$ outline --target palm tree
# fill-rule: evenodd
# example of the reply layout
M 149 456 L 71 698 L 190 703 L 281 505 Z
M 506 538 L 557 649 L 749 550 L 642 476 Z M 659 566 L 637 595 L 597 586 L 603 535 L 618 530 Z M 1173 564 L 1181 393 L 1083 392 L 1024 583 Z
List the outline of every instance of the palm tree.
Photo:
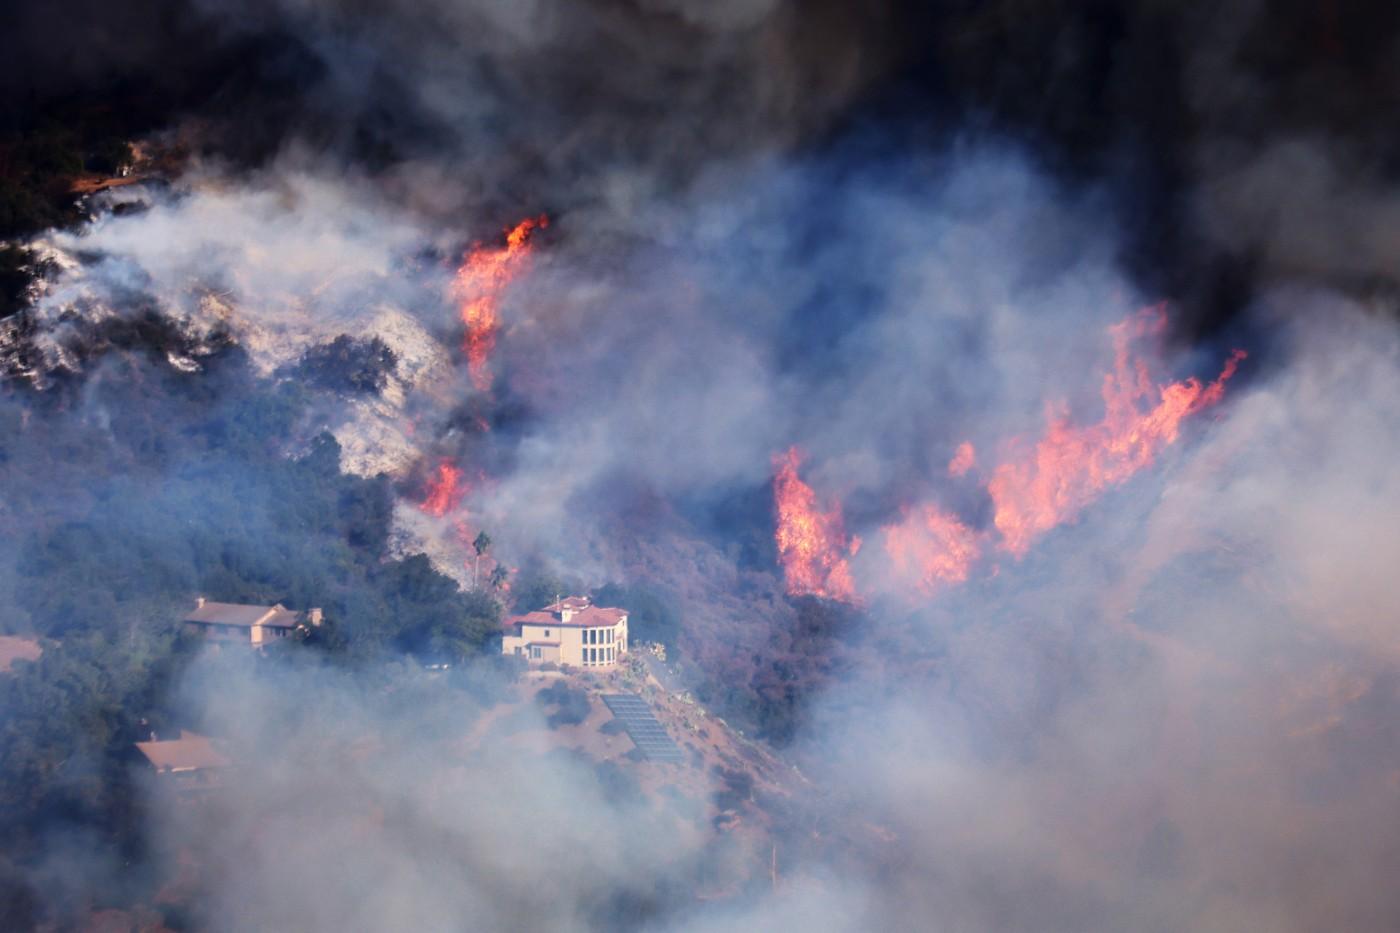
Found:
M 483 531 L 476 536 L 473 542 L 473 547 L 475 551 L 475 559 L 473 575 L 473 590 L 477 589 L 480 560 L 492 543 L 490 537 Z

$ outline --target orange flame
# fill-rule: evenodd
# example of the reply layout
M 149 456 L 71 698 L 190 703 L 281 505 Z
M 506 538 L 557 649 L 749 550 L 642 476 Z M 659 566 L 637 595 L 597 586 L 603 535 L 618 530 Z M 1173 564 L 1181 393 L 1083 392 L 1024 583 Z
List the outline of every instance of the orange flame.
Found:
M 1110 329 L 1115 353 L 1114 369 L 1103 380 L 1104 416 L 1097 424 L 1082 426 L 1071 425 L 1062 405 L 1048 407 L 1046 433 L 1028 454 L 997 466 L 987 487 L 994 504 L 994 523 L 1003 538 L 1001 547 L 1018 556 L 1025 554 L 1033 540 L 1059 524 L 1074 519 L 1083 508 L 1108 487 L 1119 484 L 1150 463 L 1161 449 L 1177 440 L 1182 419 L 1221 400 L 1225 386 L 1246 354 L 1236 349 L 1215 381 L 1205 386 L 1195 377 L 1156 388 L 1148 376 L 1146 362 L 1132 354 L 1133 341 L 1161 333 L 1167 321 L 1163 307 L 1147 308 Z
M 464 472 L 448 460 L 444 459 L 439 464 L 435 474 L 429 481 L 426 496 L 419 506 L 422 511 L 436 517 L 442 517 L 458 507 L 467 490 L 462 482 Z
M 926 504 L 916 509 L 906 511 L 901 523 L 883 528 L 885 548 L 892 559 L 897 576 L 929 595 L 944 586 L 966 582 L 973 564 L 980 556 L 981 548 L 976 531 L 951 514 L 931 504 Z
M 818 508 L 815 493 L 798 475 L 801 459 L 798 449 L 794 447 L 774 459 L 774 490 L 777 518 L 775 539 L 785 578 L 787 592 L 791 595 L 810 595 L 850 602 L 855 600 L 855 591 L 848 560 L 859 548 L 859 538 L 847 539 L 839 507 L 826 512 Z
M 1246 352 L 1234 349 L 1216 379 L 1205 385 L 1195 377 L 1159 386 L 1150 377 L 1146 360 L 1133 353 L 1134 342 L 1161 334 L 1167 322 L 1163 305 L 1142 311 L 1110 328 L 1115 363 L 1102 382 L 1104 413 L 1099 423 L 1082 426 L 1071 424 L 1062 404 L 1049 406 L 1045 434 L 1032 449 L 995 467 L 986 486 L 994 507 L 993 522 L 1003 550 L 1022 557 L 1035 539 L 1062 523 L 1068 522 L 1107 488 L 1120 484 L 1149 464 L 1162 449 L 1178 440 L 1183 419 L 1219 402 Z M 789 594 L 857 601 L 848 559 L 858 551 L 860 538 L 846 538 L 839 504 L 822 512 L 811 489 L 799 477 L 800 456 L 795 447 L 774 460 L 778 524 L 775 536 Z M 927 502 L 904 510 L 901 521 L 883 528 L 882 542 L 897 579 L 925 594 L 966 581 L 990 534 L 969 527 L 955 515 Z M 948 465 L 949 476 L 964 476 L 977 465 L 976 450 L 966 441 L 957 448 Z
M 489 364 L 499 328 L 498 306 L 501 294 L 518 273 L 531 248 L 529 238 L 534 230 L 548 226 L 548 218 L 542 215 L 536 218 L 526 218 L 506 233 L 505 248 L 474 245 L 457 271 L 453 289 L 460 302 L 459 313 L 465 328 L 463 351 L 467 357 L 469 374 L 473 384 L 479 391 L 488 391 L 492 380 Z

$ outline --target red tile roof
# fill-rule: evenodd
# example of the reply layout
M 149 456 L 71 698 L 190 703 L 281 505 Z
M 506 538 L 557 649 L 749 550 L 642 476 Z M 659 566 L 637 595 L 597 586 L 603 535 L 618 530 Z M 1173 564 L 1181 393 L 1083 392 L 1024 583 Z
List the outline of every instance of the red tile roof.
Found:
M 622 621 L 627 615 L 626 611 L 617 608 L 590 607 L 572 614 L 569 624 L 583 626 L 610 626 L 615 625 Z
M 585 608 L 573 610 L 568 622 L 563 621 L 555 614 L 546 609 L 508 617 L 502 623 L 504 629 L 513 629 L 520 624 L 567 628 L 606 627 L 615 626 L 628 616 L 624 609 L 597 607 L 586 604 Z
M 558 612 L 565 609 L 577 611 L 588 608 L 591 604 L 590 597 L 565 597 L 546 607 L 540 611 L 549 612 Z

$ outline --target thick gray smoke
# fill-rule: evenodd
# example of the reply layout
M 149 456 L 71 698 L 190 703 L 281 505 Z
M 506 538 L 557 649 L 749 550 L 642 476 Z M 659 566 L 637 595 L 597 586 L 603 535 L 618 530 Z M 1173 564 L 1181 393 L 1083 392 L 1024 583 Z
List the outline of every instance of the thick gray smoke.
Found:
M 585 929 L 611 925 L 598 886 L 671 892 L 677 898 L 648 925 L 660 929 L 778 929 L 792 922 L 834 932 L 886 927 L 949 930 L 1301 930 L 1329 924 L 1380 931 L 1393 923 L 1396 838 L 1386 828 L 1400 766 L 1392 736 L 1398 683 L 1390 620 L 1397 595 L 1386 573 L 1400 545 L 1393 523 L 1400 487 L 1386 465 L 1397 430 L 1400 350 L 1392 325 L 1327 295 L 1280 293 L 1262 311 L 1282 336 L 1277 368 L 1241 391 L 1199 437 L 992 582 L 952 593 L 914 616 L 875 615 L 866 623 L 889 650 L 828 692 L 794 752 L 816 790 L 792 804 L 833 836 L 862 823 L 880 828 L 878 847 L 839 854 L 778 834 L 783 873 L 777 888 L 716 907 L 687 907 L 703 847 L 719 845 L 708 826 L 678 837 L 655 829 L 682 817 L 645 798 L 610 799 L 590 766 L 458 746 L 481 714 L 468 703 L 423 709 L 411 698 L 367 701 L 360 685 L 337 679 L 197 685 L 256 778 L 225 796 L 213 827 L 170 826 L 172 846 L 196 846 L 218 866 L 204 895 L 221 928 L 245 929 L 268 924 L 330 930 L 369 916 L 373 925 Z
M 830 690 L 794 753 L 817 785 L 856 804 L 826 824 L 866 820 L 890 834 L 885 851 L 853 867 L 813 854 L 794 859 L 776 893 L 714 912 L 682 910 L 661 926 L 768 928 L 817 911 L 816 928 L 1081 929 L 1305 929 L 1338 918 L 1351 929 L 1383 929 L 1396 914 L 1386 884 L 1396 840 L 1379 831 L 1400 767 L 1383 740 L 1395 701 L 1389 575 L 1399 541 L 1391 518 L 1400 503 L 1392 469 L 1400 372 L 1393 324 L 1333 293 L 1278 290 L 1254 312 L 1259 332 L 1272 334 L 1271 360 L 1150 468 L 992 577 L 944 593 L 915 614 L 877 609 L 863 624 L 884 650 Z M 697 198 L 652 206 L 629 247 L 592 245 L 567 214 L 505 305 L 499 365 L 536 417 L 510 468 L 466 504 L 513 557 L 539 553 L 598 581 L 647 567 L 656 583 L 691 595 L 689 640 L 714 639 L 705 604 L 736 570 L 695 585 L 695 568 L 660 559 L 670 538 L 633 542 L 618 514 L 639 485 L 670 498 L 766 482 L 773 451 L 798 442 L 811 452 L 811 480 L 824 496 L 952 496 L 941 469 L 956 442 L 1037 433 L 1046 397 L 1068 397 L 1090 417 L 1107 354 L 1103 329 L 1141 301 L 1105 257 L 1112 237 L 1088 204 L 1068 205 L 1019 158 L 975 152 L 934 174 L 863 178 L 827 200 L 821 245 L 803 246 L 799 216 L 821 173 L 763 166 Z M 394 721 L 350 683 L 334 682 L 283 731 L 257 728 L 279 719 L 256 687 L 211 690 L 212 699 L 248 715 L 233 732 L 259 792 L 228 795 L 215 832 L 172 826 L 172 846 L 201 838 L 212 860 L 238 855 L 199 896 L 230 930 L 270 924 L 335 930 L 351 915 L 436 926 L 468 914 L 477 928 L 589 928 L 612 907 L 593 901 L 596 885 L 677 889 L 634 808 L 599 796 L 591 770 L 538 760 L 456 758 L 422 733 L 452 709 Z M 428 234 L 374 237 L 375 225 L 334 222 L 368 207 L 352 186 L 333 196 L 317 181 L 290 214 L 262 213 L 261 241 L 286 248 L 249 254 L 197 247 L 201 218 L 222 203 L 259 204 L 262 193 L 197 192 L 93 233 L 111 251 L 123 224 L 131 230 L 130 256 L 161 295 L 165 268 L 189 275 L 184 255 L 215 256 L 208 268 L 257 289 L 229 299 L 252 330 L 288 314 L 269 298 L 338 255 L 359 255 L 348 281 L 394 279 L 392 254 Z M 829 347 L 802 348 L 802 310 L 832 288 L 864 293 L 866 305 Z M 728 608 L 745 642 L 762 651 L 771 597 L 760 590 Z M 317 735 L 326 703 L 350 705 L 341 739 Z M 298 325 L 328 336 L 342 326 L 333 301 Z M 424 334 L 447 331 L 451 306 L 416 308 Z M 356 739 L 386 743 L 348 771 L 340 762 Z M 1224 349 L 1202 354 L 1196 369 L 1213 375 Z M 549 889 L 510 880 L 537 870 Z
M 343 334 L 380 336 L 399 356 L 393 379 L 374 399 L 331 399 L 318 414 L 346 448 L 346 468 L 401 480 L 400 545 L 454 563 L 451 521 L 429 522 L 412 504 L 424 466 L 449 457 L 476 478 L 457 515 L 490 532 L 506 566 L 541 559 L 589 583 L 643 581 L 677 596 L 698 675 L 756 691 L 796 616 L 769 552 L 753 555 L 747 535 L 772 536 L 767 493 L 775 454 L 800 446 L 805 478 L 866 542 L 860 561 L 879 561 L 879 531 L 907 505 L 934 500 L 978 530 L 990 525 L 986 492 L 945 468 L 962 440 L 987 453 L 1043 430 L 1047 403 L 1063 401 L 1077 424 L 1099 417 L 1110 326 L 1221 256 L 1250 270 L 1231 335 L 1253 354 L 1220 405 L 1194 416 L 1154 463 L 1017 556 L 990 552 L 967 583 L 921 596 L 877 573 L 849 643 L 837 645 L 789 754 L 803 775 L 770 828 L 779 878 L 710 819 L 711 774 L 678 797 L 616 786 L 591 762 L 468 741 L 493 712 L 462 693 L 446 703 L 406 669 L 371 684 L 332 674 L 197 669 L 185 694 L 229 742 L 248 780 L 219 793 L 211 815 L 156 804 L 154 830 L 169 864 L 203 863 L 192 895 L 212 929 L 813 929 L 1257 931 L 1396 928 L 1399 658 L 1394 646 L 1400 551 L 1400 349 L 1388 287 L 1398 258 L 1394 173 L 1369 135 L 1308 122 L 1316 102 L 1252 129 L 1238 115 L 1275 106 L 1251 57 L 1269 29 L 1267 4 L 1177 20 L 1144 3 L 1121 12 L 1127 49 L 1169 19 L 1180 124 L 1165 192 L 1181 230 L 1145 238 L 1120 179 L 1067 185 L 1038 148 L 1002 137 L 923 146 L 869 125 L 835 131 L 854 103 L 909 55 L 890 18 L 773 1 L 384 5 L 265 2 L 243 11 L 209 0 L 200 10 L 231 37 L 278 25 L 303 39 L 324 62 L 305 134 L 251 173 L 207 158 L 132 209 L 44 241 L 64 263 L 33 312 L 58 334 L 86 315 L 122 315 L 136 293 L 199 333 L 228 330 L 271 378 L 308 347 Z M 522 415 L 464 430 L 463 408 L 484 402 L 463 373 L 451 276 L 463 248 L 543 209 L 552 221 L 502 301 L 492 400 Z M 938 48 L 955 76 L 982 35 L 1015 35 L 1014 26 L 948 5 Z M 1218 373 L 1230 343 L 1146 348 L 1157 382 Z M 377 121 L 399 148 L 373 171 L 345 168 L 358 130 Z M 1384 81 L 1367 54 L 1363 78 L 1324 62 L 1307 73 L 1344 91 Z M 1193 280 L 1168 315 L 1216 321 Z M 999 109 L 986 83 L 969 77 L 975 112 Z M 47 366 L 81 366 L 56 338 Z M 1072 29 L 1059 36 L 1071 54 L 1094 44 Z M 1145 274 L 1140 253 L 1157 245 L 1164 265 Z M 756 501 L 740 521 L 723 509 Z
M 1134 483 L 1043 550 L 1032 571 L 949 603 L 909 628 L 903 650 L 937 657 L 941 674 L 925 688 L 861 683 L 833 697 L 834 732 L 817 732 L 818 747 L 900 834 L 898 867 L 879 882 L 884 923 L 942 929 L 1126 929 L 1271 930 L 1333 925 L 1380 930 L 1394 922 L 1397 903 L 1384 878 L 1395 871 L 1396 840 L 1377 821 L 1396 796 L 1397 756 L 1389 740 L 1397 699 L 1392 636 L 1394 589 L 1385 580 L 1400 541 L 1391 519 L 1400 490 L 1385 463 L 1396 424 L 1397 341 L 1392 327 L 1333 297 L 1289 293 L 1269 296 L 1268 320 L 1283 333 L 1282 367 L 1241 391 L 1200 442 L 1156 476 Z
M 159 838 L 174 859 L 193 856 L 198 869 L 185 877 L 194 917 L 211 930 L 284 929 L 594 929 L 632 900 L 643 906 L 703 869 L 696 842 L 704 833 L 703 803 L 693 800 L 649 800 L 616 764 L 600 769 L 584 756 L 512 742 L 512 735 L 547 732 L 543 713 L 526 706 L 504 719 L 470 694 L 424 683 L 418 671 L 388 672 L 371 691 L 351 677 L 322 671 L 269 677 L 227 663 L 199 666 L 190 674 L 189 702 L 209 708 L 209 719 L 240 762 L 236 781 L 228 781 L 207 809 L 183 806 L 156 793 L 169 817 Z

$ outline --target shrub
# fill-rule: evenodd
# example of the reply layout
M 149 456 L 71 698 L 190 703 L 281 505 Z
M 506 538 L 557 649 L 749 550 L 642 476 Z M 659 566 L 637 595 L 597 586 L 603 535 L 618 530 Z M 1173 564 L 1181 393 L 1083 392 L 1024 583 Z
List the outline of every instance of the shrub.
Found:
M 341 335 L 329 343 L 314 346 L 304 354 L 296 371 L 312 385 L 333 391 L 371 394 L 381 391 L 397 365 L 397 357 L 389 347 L 378 337 L 358 341 L 348 335 Z
M 557 728 L 562 725 L 577 725 L 586 719 L 591 709 L 591 703 L 587 693 L 583 690 L 572 688 L 561 680 L 541 690 L 536 694 L 536 702 L 543 706 L 556 706 L 555 710 L 547 716 L 547 722 L 551 729 Z

